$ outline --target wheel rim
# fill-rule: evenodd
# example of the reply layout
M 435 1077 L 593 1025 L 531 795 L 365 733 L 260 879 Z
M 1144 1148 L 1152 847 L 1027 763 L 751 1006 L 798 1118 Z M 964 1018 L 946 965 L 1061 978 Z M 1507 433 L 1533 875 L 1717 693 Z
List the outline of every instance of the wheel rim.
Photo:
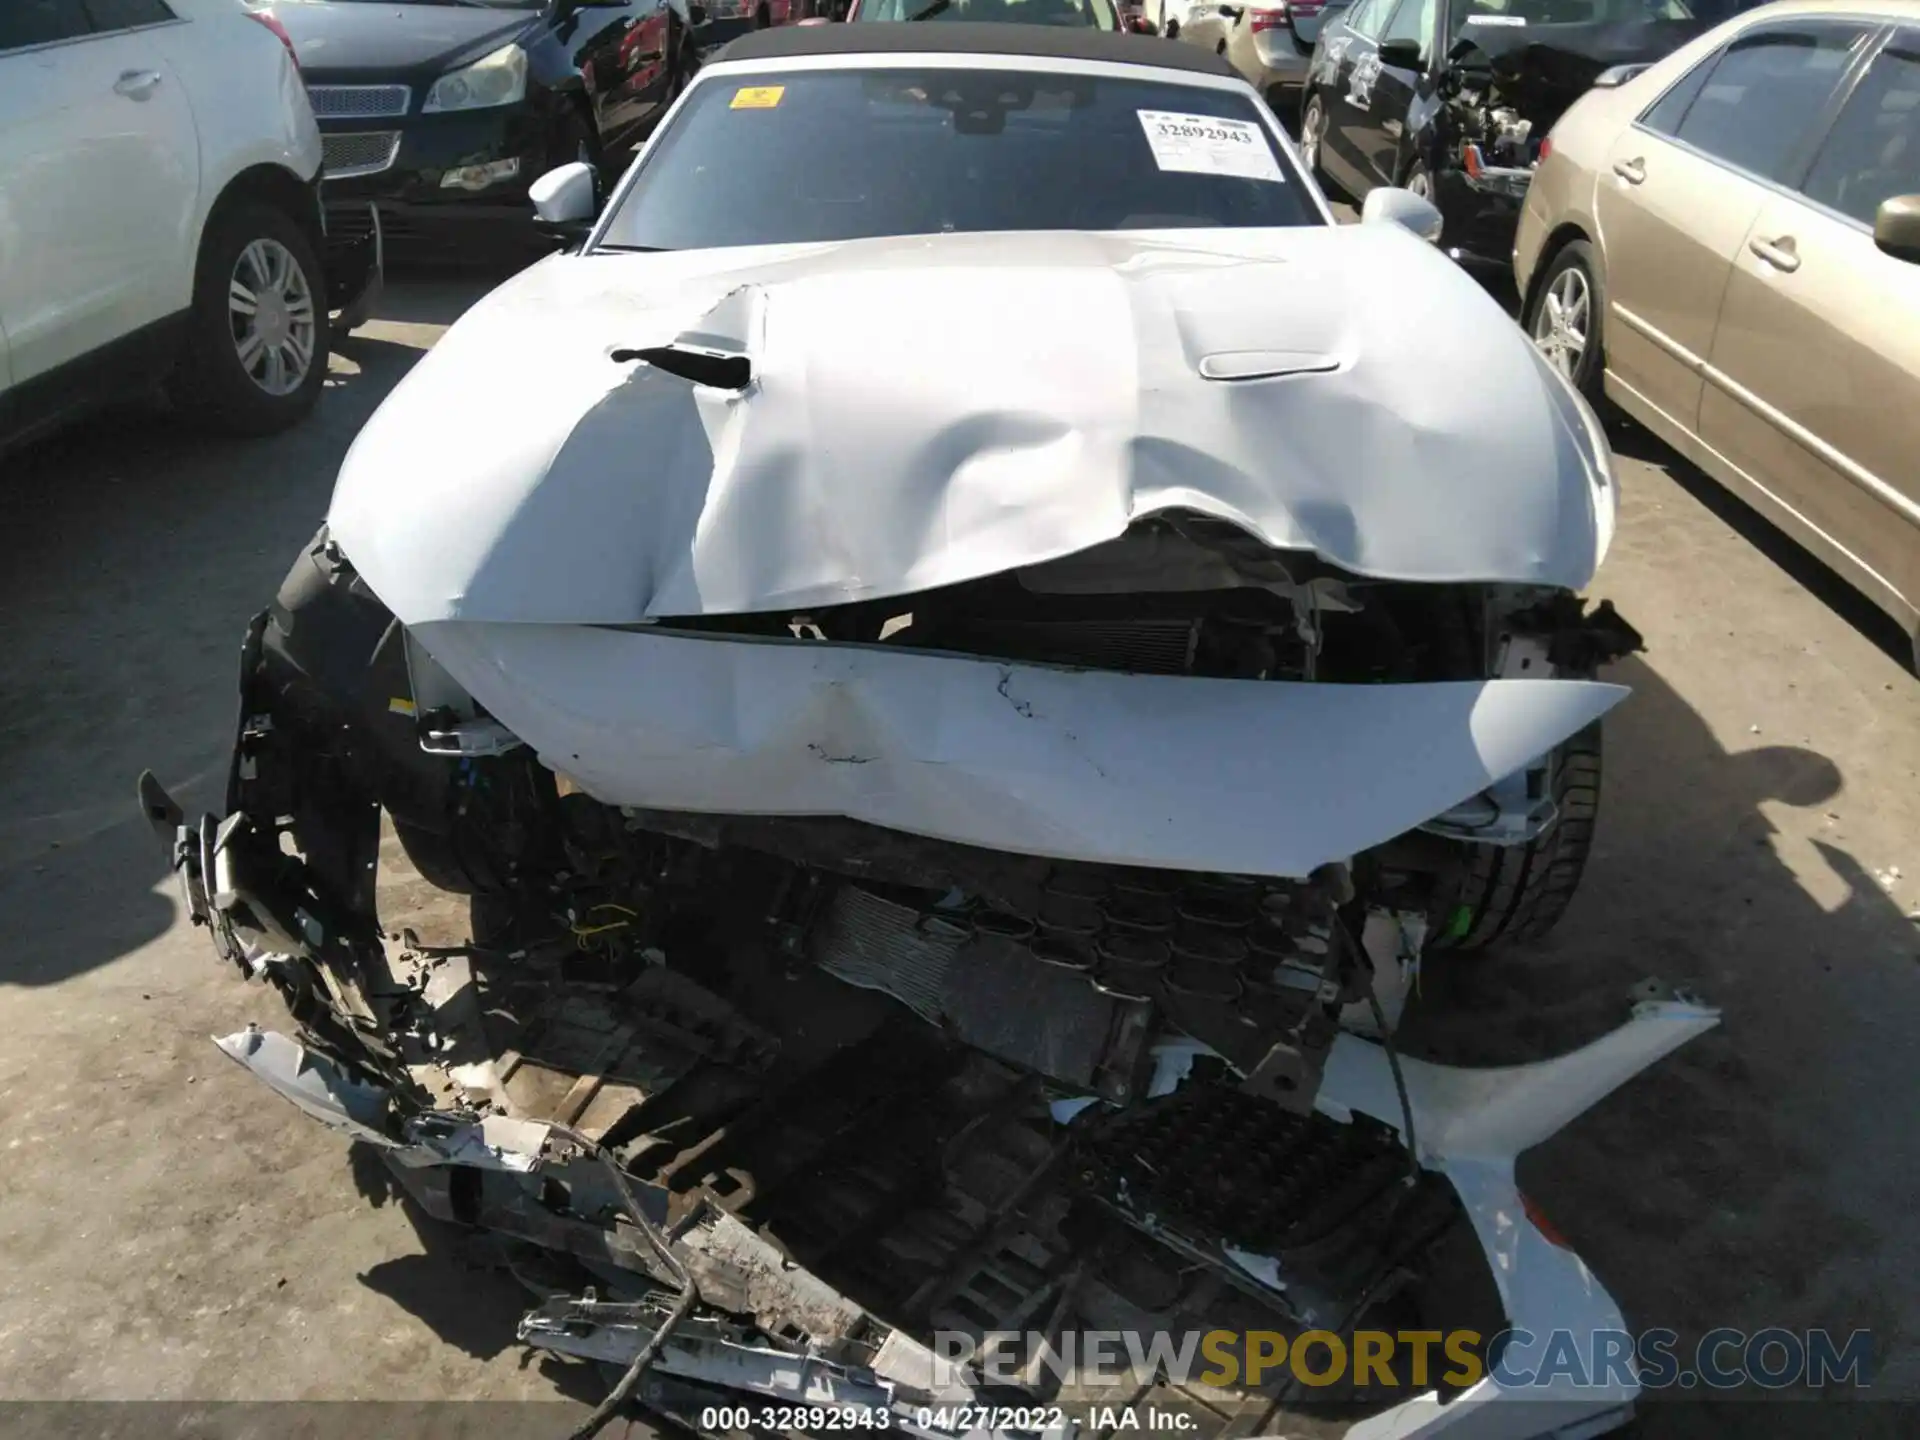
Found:
M 1310 174 L 1317 173 L 1318 152 L 1320 145 L 1320 131 L 1324 121 L 1323 112 L 1319 101 L 1315 99 L 1310 103 L 1303 121 L 1300 147 L 1303 161 Z
M 1558 274 L 1549 284 L 1534 318 L 1533 335 L 1536 346 L 1564 377 L 1575 379 L 1587 350 L 1591 315 L 1591 287 L 1583 268 L 1573 265 Z
M 247 246 L 236 261 L 229 287 L 229 320 L 235 351 L 243 370 L 261 391 L 282 398 L 299 390 L 313 369 L 317 330 L 314 297 L 306 274 L 287 247 L 272 238 L 260 238 Z

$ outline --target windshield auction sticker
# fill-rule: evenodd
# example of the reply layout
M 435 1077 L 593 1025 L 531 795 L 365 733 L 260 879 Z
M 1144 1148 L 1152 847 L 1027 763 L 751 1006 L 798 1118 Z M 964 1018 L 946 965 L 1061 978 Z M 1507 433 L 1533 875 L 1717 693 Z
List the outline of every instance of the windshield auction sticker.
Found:
M 744 87 L 736 91 L 732 98 L 730 108 L 741 109 L 775 108 L 780 104 L 784 93 L 784 86 L 765 86 L 761 87 Z
M 1280 183 L 1284 180 L 1269 142 L 1255 123 L 1216 117 L 1149 110 L 1137 111 L 1156 162 L 1160 170 L 1229 176 Z

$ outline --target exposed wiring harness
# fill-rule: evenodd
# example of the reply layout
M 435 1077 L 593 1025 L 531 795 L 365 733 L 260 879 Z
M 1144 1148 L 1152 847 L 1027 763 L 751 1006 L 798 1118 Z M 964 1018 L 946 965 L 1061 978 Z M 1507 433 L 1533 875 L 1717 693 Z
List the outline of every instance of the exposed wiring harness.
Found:
M 644 1212 L 624 1170 L 605 1147 L 569 1127 L 554 1123 L 551 1130 L 594 1154 L 606 1171 L 629 1215 L 678 1288 L 678 1296 L 665 1319 L 641 1347 L 615 1386 L 580 1426 L 571 1431 L 568 1440 L 593 1440 L 630 1400 L 646 1372 L 668 1340 L 689 1315 L 700 1297 L 696 1281 L 672 1249 L 670 1241 Z

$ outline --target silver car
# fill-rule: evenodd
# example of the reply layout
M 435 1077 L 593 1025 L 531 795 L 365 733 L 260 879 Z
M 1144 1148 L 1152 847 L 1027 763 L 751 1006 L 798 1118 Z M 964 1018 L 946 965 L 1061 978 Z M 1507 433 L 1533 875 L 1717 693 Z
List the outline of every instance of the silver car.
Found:
M 1321 25 L 1329 14 L 1345 8 L 1346 0 L 1264 0 L 1260 5 L 1200 4 L 1191 6 L 1184 20 L 1170 18 L 1165 31 L 1170 38 L 1212 49 L 1222 56 L 1278 110 L 1297 108 Z

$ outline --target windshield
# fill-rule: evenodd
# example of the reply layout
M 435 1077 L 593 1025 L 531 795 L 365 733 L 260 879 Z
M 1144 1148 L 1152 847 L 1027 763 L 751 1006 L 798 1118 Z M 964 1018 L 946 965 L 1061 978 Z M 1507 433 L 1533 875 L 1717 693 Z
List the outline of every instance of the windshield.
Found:
M 660 135 L 609 220 L 602 242 L 606 248 L 690 249 L 955 232 L 1296 226 L 1324 222 L 1248 95 L 1164 81 L 1042 72 L 915 67 L 720 75 L 708 71 Z
M 1455 13 L 1455 26 L 1470 34 L 1477 30 L 1483 33 L 1505 26 L 1573 25 L 1594 27 L 1692 19 L 1696 12 L 1683 0 L 1467 0 Z
M 860 22 L 932 22 L 941 21 L 1014 23 L 1075 27 L 1114 31 L 1120 28 L 1110 0 L 861 0 L 852 18 Z

